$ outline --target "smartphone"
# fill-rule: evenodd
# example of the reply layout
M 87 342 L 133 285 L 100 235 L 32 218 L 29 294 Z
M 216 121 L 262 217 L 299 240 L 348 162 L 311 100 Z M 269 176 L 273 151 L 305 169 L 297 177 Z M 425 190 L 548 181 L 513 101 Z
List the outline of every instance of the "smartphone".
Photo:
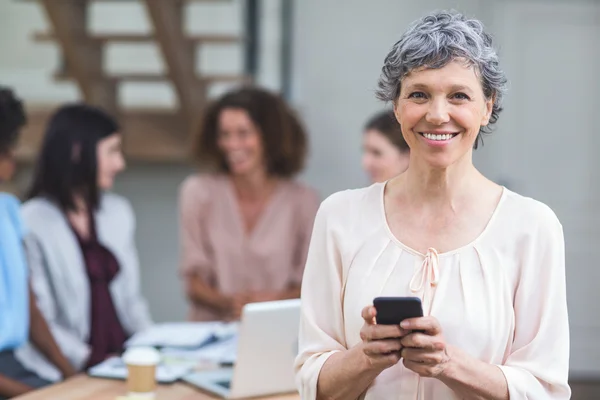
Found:
M 423 316 L 422 306 L 420 298 L 416 297 L 378 297 L 373 300 L 373 304 L 377 311 L 376 320 L 377 324 L 390 325 L 398 325 L 405 319 L 421 317 Z

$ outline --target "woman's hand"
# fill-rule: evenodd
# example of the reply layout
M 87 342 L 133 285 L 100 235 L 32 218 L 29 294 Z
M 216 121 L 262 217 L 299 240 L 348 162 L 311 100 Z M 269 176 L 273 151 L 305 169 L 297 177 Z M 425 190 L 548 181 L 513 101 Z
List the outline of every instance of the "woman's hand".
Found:
M 239 294 L 232 296 L 230 308 L 229 313 L 229 317 L 234 320 L 240 320 L 242 312 L 244 306 L 250 302 L 251 302 L 249 298 L 246 294 Z
M 403 337 L 401 341 L 402 348 L 401 353 L 405 367 L 424 377 L 439 377 L 444 371 L 450 360 L 450 356 L 448 352 L 448 347 L 442 335 L 441 327 L 437 319 L 431 316 L 418 318 L 408 319 L 399 324 L 402 328 L 413 332 Z
M 230 303 L 228 311 L 228 315 L 231 319 L 236 320 L 240 319 L 243 308 L 246 304 L 279 300 L 283 297 L 280 293 L 267 291 L 262 292 L 254 292 L 237 294 L 231 297 Z
M 0 374 L 0 395 L 3 398 L 11 398 L 23 395 L 34 390 L 34 388 Z
M 66 380 L 76 375 L 77 375 L 77 370 L 74 368 L 69 364 L 63 368 L 61 368 L 61 372 L 63 377 L 63 380 Z
M 367 306 L 362 311 L 362 317 L 364 320 L 364 324 L 360 332 L 360 336 L 362 340 L 362 350 L 368 361 L 371 366 L 382 370 L 397 364 L 401 357 L 401 351 L 403 347 L 401 342 L 403 337 L 410 332 L 397 325 L 379 325 L 375 323 L 376 309 L 372 306 Z

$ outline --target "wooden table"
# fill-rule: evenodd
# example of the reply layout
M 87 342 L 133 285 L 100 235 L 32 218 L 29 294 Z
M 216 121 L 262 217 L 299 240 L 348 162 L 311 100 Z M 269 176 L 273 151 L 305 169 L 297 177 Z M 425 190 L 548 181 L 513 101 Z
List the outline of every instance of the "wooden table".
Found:
M 117 397 L 126 395 L 126 387 L 124 381 L 93 378 L 84 375 L 80 375 L 63 382 L 41 390 L 36 391 L 26 395 L 14 399 L 17 400 L 115 400 Z M 216 398 L 191 386 L 181 383 L 176 383 L 171 385 L 162 385 L 158 387 L 156 400 L 212 400 Z M 299 400 L 298 394 L 288 394 L 268 397 L 269 400 Z

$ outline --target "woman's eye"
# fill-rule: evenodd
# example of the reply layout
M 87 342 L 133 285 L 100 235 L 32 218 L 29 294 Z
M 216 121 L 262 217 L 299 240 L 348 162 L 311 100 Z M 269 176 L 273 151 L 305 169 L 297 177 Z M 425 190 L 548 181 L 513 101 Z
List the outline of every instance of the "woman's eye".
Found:
M 460 100 L 470 100 L 469 96 L 464 93 L 460 92 L 459 93 L 455 93 L 452 97 L 452 98 Z
M 426 95 L 422 92 L 414 92 L 410 94 L 409 94 L 408 98 L 423 99 L 427 98 L 426 97 Z

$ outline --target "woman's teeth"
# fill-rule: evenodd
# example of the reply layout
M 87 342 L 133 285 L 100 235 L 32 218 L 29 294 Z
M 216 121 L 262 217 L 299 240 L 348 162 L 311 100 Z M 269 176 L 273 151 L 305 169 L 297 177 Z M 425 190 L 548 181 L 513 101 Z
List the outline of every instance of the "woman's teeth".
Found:
M 422 135 L 426 138 L 430 140 L 438 141 L 442 141 L 452 139 L 450 138 L 454 137 L 454 134 L 439 134 L 423 133 Z

